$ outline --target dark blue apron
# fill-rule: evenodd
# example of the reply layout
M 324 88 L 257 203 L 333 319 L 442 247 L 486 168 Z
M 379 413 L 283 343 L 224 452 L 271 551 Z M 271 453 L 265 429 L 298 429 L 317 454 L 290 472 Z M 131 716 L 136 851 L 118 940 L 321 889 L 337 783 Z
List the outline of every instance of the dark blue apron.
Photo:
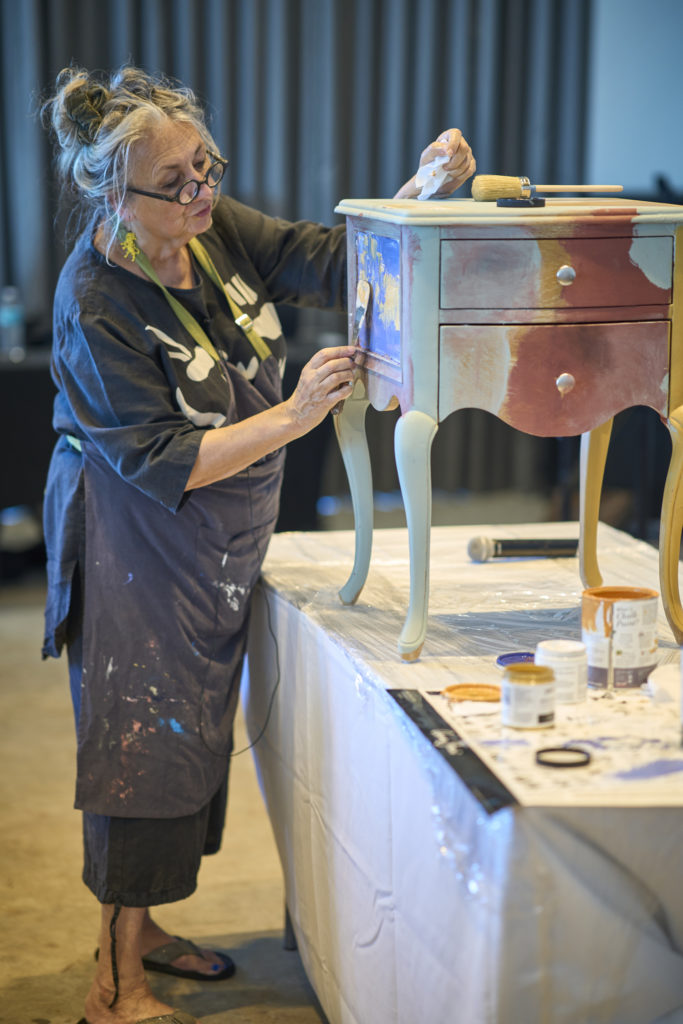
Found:
M 101 814 L 134 817 L 174 817 L 193 813 L 209 801 L 225 777 L 232 739 L 251 595 L 277 518 L 284 455 L 282 451 L 221 482 L 192 491 L 175 514 L 118 476 L 91 442 L 82 443 L 86 517 L 82 681 L 78 733 L 77 808 Z M 239 395 L 240 418 L 248 414 L 251 393 L 254 413 L 263 409 L 263 393 L 275 385 L 277 363 L 271 356 L 258 372 L 270 378 L 257 397 L 249 383 L 231 374 Z

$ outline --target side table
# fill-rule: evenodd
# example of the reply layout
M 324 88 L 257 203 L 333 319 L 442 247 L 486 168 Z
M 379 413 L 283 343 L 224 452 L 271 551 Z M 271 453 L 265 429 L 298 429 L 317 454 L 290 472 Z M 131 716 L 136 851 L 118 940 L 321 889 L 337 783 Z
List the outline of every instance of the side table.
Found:
M 397 649 L 404 660 L 419 658 L 427 627 L 431 509 L 430 449 L 439 424 L 454 410 L 469 407 L 487 410 L 521 431 L 538 436 L 581 436 L 579 562 L 584 587 L 602 584 L 597 557 L 597 526 L 604 469 L 614 414 L 635 405 L 651 406 L 667 422 L 674 446 L 664 492 L 660 532 L 660 580 L 663 605 L 677 641 L 683 643 L 683 616 L 677 577 L 683 516 L 680 491 L 683 466 L 683 206 L 615 199 L 554 199 L 537 208 L 503 208 L 470 200 L 343 200 L 335 210 L 347 217 L 350 333 L 358 281 L 369 281 L 372 296 L 359 339 L 365 355 L 354 391 L 334 420 L 352 496 L 356 541 L 354 566 L 339 596 L 346 605 L 356 601 L 367 577 L 371 557 L 373 490 L 364 423 L 368 404 L 379 410 L 401 407 L 395 433 L 395 457 L 408 528 L 410 560 L 410 599 Z

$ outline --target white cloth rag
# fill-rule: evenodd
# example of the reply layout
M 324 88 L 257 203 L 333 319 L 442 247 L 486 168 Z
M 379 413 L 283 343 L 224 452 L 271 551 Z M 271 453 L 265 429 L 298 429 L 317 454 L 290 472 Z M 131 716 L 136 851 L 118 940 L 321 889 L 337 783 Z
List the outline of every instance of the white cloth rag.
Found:
M 415 176 L 416 187 L 420 189 L 417 199 L 426 200 L 438 191 L 445 182 L 454 176 L 443 167 L 449 161 L 450 157 L 448 153 L 444 152 L 419 168 Z

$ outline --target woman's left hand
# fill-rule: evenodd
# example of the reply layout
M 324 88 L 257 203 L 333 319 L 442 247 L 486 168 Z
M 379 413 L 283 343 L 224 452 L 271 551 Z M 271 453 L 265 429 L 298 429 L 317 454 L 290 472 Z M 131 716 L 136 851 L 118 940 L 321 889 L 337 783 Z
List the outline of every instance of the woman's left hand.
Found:
M 469 145 L 459 129 L 451 129 L 440 133 L 436 140 L 424 149 L 420 157 L 419 167 L 426 166 L 437 158 L 447 158 L 439 160 L 439 170 L 446 173 L 446 178 L 434 194 L 440 196 L 448 196 L 462 185 L 476 171 L 476 162 Z M 394 198 L 415 198 L 421 190 L 413 176 L 396 194 Z

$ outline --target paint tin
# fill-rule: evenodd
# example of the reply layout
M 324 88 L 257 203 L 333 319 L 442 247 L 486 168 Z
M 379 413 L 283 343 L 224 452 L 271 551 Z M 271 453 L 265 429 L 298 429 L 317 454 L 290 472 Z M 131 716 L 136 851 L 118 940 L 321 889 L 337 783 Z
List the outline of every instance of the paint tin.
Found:
M 557 639 L 549 639 L 538 643 L 535 653 L 535 663 L 552 667 L 555 678 L 555 698 L 557 704 L 577 703 L 587 699 L 588 663 L 585 643 L 577 640 Z
M 588 684 L 602 689 L 638 687 L 644 683 L 656 664 L 658 592 L 648 588 L 620 586 L 602 586 L 584 590 L 582 596 L 582 640 L 586 646 L 588 658 Z
M 502 678 L 501 695 L 502 704 L 501 719 L 503 725 L 521 729 L 540 729 L 553 726 L 555 719 L 555 683 L 553 670 L 547 666 L 530 663 L 519 663 L 506 668 Z

